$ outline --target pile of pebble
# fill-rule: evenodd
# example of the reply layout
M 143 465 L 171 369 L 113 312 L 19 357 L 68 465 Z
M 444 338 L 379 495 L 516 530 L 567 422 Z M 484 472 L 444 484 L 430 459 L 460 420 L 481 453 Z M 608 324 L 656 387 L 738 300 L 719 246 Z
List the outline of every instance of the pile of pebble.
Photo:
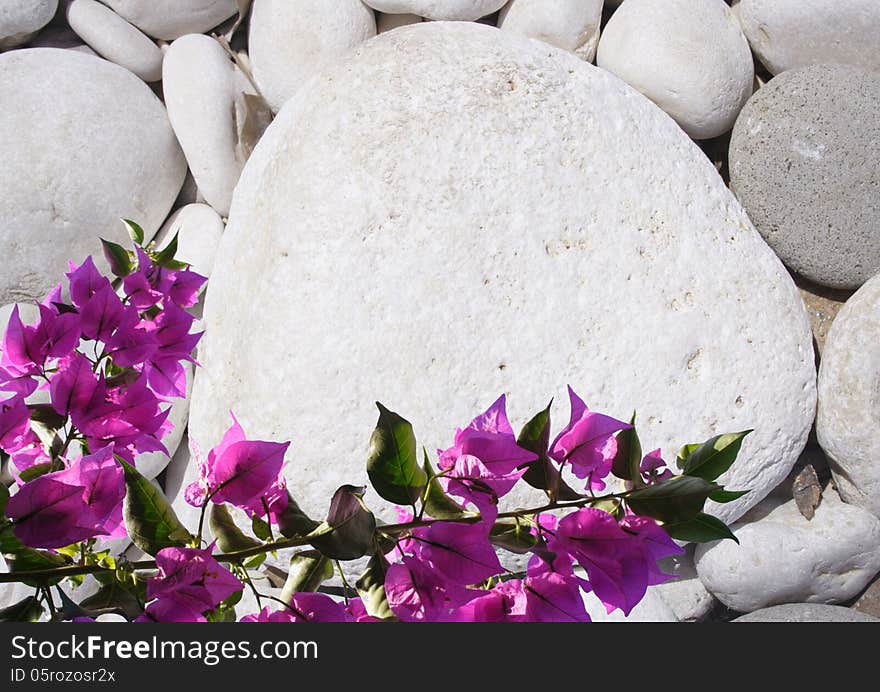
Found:
M 454 429 L 504 391 L 520 424 L 570 382 L 594 408 L 625 419 L 637 408 L 642 439 L 671 458 L 681 444 L 754 427 L 724 484 L 751 493 L 711 511 L 730 523 L 740 542 L 702 545 L 666 565 L 679 579 L 652 589 L 629 620 L 821 620 L 880 619 L 880 296 L 880 2 L 868 0 L 241 0 L 0 0 L 0 258 L 0 323 L 17 303 L 25 311 L 54 285 L 69 260 L 100 254 L 98 237 L 127 242 L 120 218 L 135 218 L 159 245 L 180 232 L 180 256 L 211 279 L 204 306 L 205 336 L 190 398 L 174 406 L 171 457 L 147 454 L 136 463 L 165 490 L 185 521 L 194 521 L 182 491 L 197 473 L 186 434 L 205 450 L 218 440 L 232 408 L 251 436 L 293 441 L 297 454 L 286 474 L 305 510 L 320 516 L 337 485 L 366 481 L 363 463 L 376 398 L 408 417 L 426 448 L 447 447 Z M 1 588 L 0 608 L 19 598 L 18 587 Z M 516 506 L 536 499 L 525 493 L 510 499 Z M 598 603 L 589 604 L 595 619 L 607 618 Z M 394 515 L 373 498 L 379 516 Z

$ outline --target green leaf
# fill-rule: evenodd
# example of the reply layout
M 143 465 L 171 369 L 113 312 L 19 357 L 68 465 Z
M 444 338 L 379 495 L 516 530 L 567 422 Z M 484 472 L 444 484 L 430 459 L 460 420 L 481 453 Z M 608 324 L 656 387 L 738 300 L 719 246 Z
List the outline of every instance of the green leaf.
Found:
M 19 475 L 20 480 L 25 483 L 29 482 L 41 476 L 60 469 L 55 467 L 54 462 L 45 462 L 24 469 Z
M 678 476 L 665 482 L 635 490 L 626 495 L 626 501 L 630 508 L 637 514 L 651 517 L 667 523 L 679 523 L 689 521 L 697 516 L 702 510 L 706 500 L 710 494 L 720 489 L 717 484 L 711 483 L 702 478 L 687 476 Z
M 370 560 L 365 570 L 356 582 L 356 588 L 361 598 L 368 615 L 384 620 L 391 620 L 396 619 L 394 614 L 389 605 L 384 587 L 388 564 L 383 555 L 376 553 Z
M 220 551 L 226 553 L 249 549 L 258 546 L 260 542 L 244 534 L 236 524 L 230 512 L 225 504 L 212 504 L 209 515 L 209 526 L 212 534 L 215 538 Z
M 126 487 L 126 493 L 123 506 L 123 516 L 126 529 L 135 545 L 149 555 L 154 556 L 164 548 L 174 546 L 184 546 L 192 540 L 192 536 L 183 526 L 165 496 L 147 480 L 131 465 L 117 457 L 124 470 Z
M 688 445 L 679 452 L 677 464 L 685 475 L 703 478 L 708 481 L 713 481 L 729 469 L 736 459 L 741 447 L 743 440 L 752 430 L 715 436 L 704 443 L 696 446 Z
M 289 571 L 280 598 L 288 604 L 293 594 L 300 592 L 316 592 L 322 583 L 333 576 L 333 562 L 316 550 L 297 552 L 290 559 Z
M 747 494 L 752 491 L 748 490 L 734 491 L 729 491 L 722 488 L 710 494 L 708 498 L 714 501 L 714 502 L 722 504 L 732 502 Z
M 103 249 L 103 253 L 108 263 L 113 274 L 118 277 L 124 277 L 129 275 L 133 268 L 132 260 L 127 250 L 120 245 L 102 238 L 101 241 Z
M 178 249 L 179 230 L 167 245 L 155 255 L 154 261 L 161 266 L 167 266 L 172 262 L 173 262 Z
M 412 505 L 420 498 L 428 479 L 427 474 L 418 464 L 416 439 L 411 424 L 399 415 L 387 409 L 381 403 L 375 402 L 380 412 L 378 421 L 370 440 L 370 452 L 367 462 L 367 471 L 371 484 L 382 498 L 399 505 Z
M 13 532 L 12 524 L 7 523 L 0 531 L 0 551 L 3 555 L 10 573 L 25 572 L 52 569 L 69 564 L 68 560 L 60 554 L 39 550 L 23 545 Z M 57 584 L 61 578 L 55 578 L 41 582 L 30 580 L 21 580 L 26 584 L 32 586 L 41 586 Z
M 429 460 L 426 450 L 423 450 L 424 454 L 423 469 L 429 479 L 424 504 L 427 515 L 435 519 L 449 519 L 460 518 L 469 514 L 465 509 L 448 495 L 441 487 L 436 474 Z
M 279 520 L 279 531 L 286 538 L 291 538 L 297 536 L 304 536 L 315 530 L 321 524 L 306 515 L 288 490 L 288 502 L 286 507 Z
M 617 437 L 617 453 L 612 465 L 612 472 L 617 478 L 632 482 L 637 488 L 645 485 L 641 476 L 642 447 L 636 428 L 636 413 L 633 412 L 630 422 L 631 428 L 620 432 Z
M 141 226 L 132 220 L 126 219 L 121 219 L 131 239 L 137 244 L 143 246 L 145 234 Z
M 44 611 L 38 600 L 33 596 L 29 596 L 21 601 L 0 610 L 0 622 L 33 622 L 37 621 Z
M 38 422 L 53 430 L 59 430 L 63 428 L 67 421 L 67 417 L 57 413 L 51 404 L 29 404 L 28 407 L 31 412 L 31 418 L 32 422 Z
M 516 554 L 524 554 L 530 552 L 537 543 L 537 537 L 531 533 L 529 526 L 522 522 L 517 522 L 514 518 L 496 521 L 490 531 L 489 538 L 492 544 Z
M 272 537 L 271 527 L 267 522 L 255 514 L 252 518 L 252 529 L 255 536 L 261 540 L 266 541 L 270 540 Z
M 0 517 L 5 516 L 5 512 L 6 508 L 10 495 L 8 488 L 4 484 L 0 483 Z
M 684 541 L 702 543 L 725 539 L 732 539 L 739 545 L 739 540 L 724 522 L 713 516 L 700 512 L 696 517 L 688 521 L 664 525 L 663 527 L 672 538 Z
M 246 559 L 242 564 L 244 568 L 254 570 L 260 567 L 265 561 L 267 557 L 266 553 L 261 553 Z
M 331 530 L 328 534 L 312 539 L 311 544 L 327 557 L 336 560 L 353 560 L 366 554 L 372 546 L 376 525 L 375 517 L 365 505 L 362 498 L 367 488 L 345 485 L 337 490 L 333 496 L 327 520 L 321 525 Z
M 545 491 L 549 498 L 555 488 L 558 500 L 576 500 L 582 497 L 566 483 L 548 457 L 548 452 L 551 424 L 550 411 L 553 401 L 547 407 L 532 418 L 522 429 L 517 439 L 517 445 L 538 455 L 538 459 L 529 464 L 523 478 L 530 486 Z

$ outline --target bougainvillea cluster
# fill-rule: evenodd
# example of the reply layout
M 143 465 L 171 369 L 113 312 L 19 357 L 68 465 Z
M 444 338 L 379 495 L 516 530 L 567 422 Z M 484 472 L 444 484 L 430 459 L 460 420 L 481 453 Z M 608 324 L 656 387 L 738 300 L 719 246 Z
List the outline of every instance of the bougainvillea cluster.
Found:
M 4 619 L 35 619 L 46 605 L 52 619 L 89 620 L 111 611 L 138 622 L 199 622 L 238 619 L 244 622 L 497 621 L 588 621 L 587 597 L 628 615 L 651 586 L 669 580 L 657 561 L 683 552 L 676 541 L 704 541 L 733 537 L 723 523 L 701 512 L 706 499 L 729 502 L 743 493 L 726 491 L 714 481 L 733 463 L 746 433 L 717 436 L 701 445 L 685 445 L 676 459 L 681 475 L 674 475 L 657 449 L 643 456 L 635 425 L 594 411 L 569 387 L 570 421 L 551 439 L 550 406 L 515 433 L 507 415 L 504 395 L 452 436 L 451 444 L 433 457 L 418 447 L 411 423 L 383 406 L 366 455 L 366 469 L 374 494 L 397 506 L 397 523 L 381 524 L 367 506 L 367 487 L 347 485 L 336 491 L 324 521 L 311 520 L 298 506 L 283 472 L 289 442 L 249 440 L 236 417 L 223 437 L 198 463 L 199 479 L 186 488 L 185 499 L 202 512 L 198 527 L 184 527 L 161 492 L 137 472 L 139 454 L 165 450 L 170 402 L 186 393 L 185 361 L 191 361 L 199 336 L 190 313 L 205 280 L 174 259 L 174 243 L 165 251 L 143 246 L 139 227 L 128 222 L 136 244 L 133 253 L 107 242 L 104 251 L 116 278 L 102 275 L 91 258 L 71 267 L 65 278 L 38 307 L 37 321 L 27 325 L 15 307 L 4 334 L 0 359 L 0 447 L 7 456 L 14 482 L 0 486 L 0 543 L 10 571 L 1 581 L 20 580 L 35 587 L 34 596 L 2 613 Z M 295 547 L 284 589 L 278 597 L 257 586 L 265 555 Z M 127 536 L 152 559 L 133 563 L 110 553 L 98 538 Z M 529 509 L 506 509 L 504 498 L 520 483 L 542 490 L 546 502 Z M 367 567 L 354 586 L 326 587 L 343 561 L 368 558 Z M 75 601 L 76 583 L 92 574 L 106 598 Z M 244 590 L 253 592 L 258 612 L 237 612 Z M 516 569 L 504 554 L 521 556 Z M 53 588 L 64 606 L 56 608 Z

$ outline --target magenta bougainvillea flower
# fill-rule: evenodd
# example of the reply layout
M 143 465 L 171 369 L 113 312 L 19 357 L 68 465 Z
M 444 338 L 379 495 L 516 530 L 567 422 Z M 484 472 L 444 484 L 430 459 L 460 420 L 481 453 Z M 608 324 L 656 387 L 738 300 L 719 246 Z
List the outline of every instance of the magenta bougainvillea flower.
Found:
M 470 590 L 447 582 L 435 571 L 419 559 L 407 556 L 401 563 L 390 565 L 386 573 L 385 590 L 390 608 L 401 621 L 449 621 L 455 609 L 470 601 L 475 596 Z
M 484 412 L 476 417 L 463 429 L 457 429 L 453 446 L 445 450 L 438 450 L 440 468 L 449 472 L 440 479 L 447 492 L 475 505 L 488 521 L 493 521 L 497 499 L 507 494 L 525 472 L 528 463 L 537 459 L 537 455 L 518 446 L 506 412 L 506 397 L 502 395 Z
M 6 514 L 13 522 L 13 532 L 26 546 L 46 548 L 60 548 L 95 536 L 110 535 L 107 525 L 118 526 L 121 522 L 121 506 L 125 494 L 124 473 L 119 463 L 113 456 L 110 448 L 76 460 L 64 470 L 43 475 L 25 484 L 9 500 Z
M 160 610 L 179 618 L 185 618 L 187 613 L 201 614 L 214 609 L 224 600 L 244 587 L 242 582 L 212 557 L 214 544 L 204 549 L 171 547 L 160 550 L 156 556 L 156 564 L 160 573 L 147 581 L 147 599 L 158 599 L 153 611 L 154 616 L 158 616 Z
M 495 550 L 489 541 L 488 534 L 489 527 L 483 523 L 472 525 L 460 524 L 449 522 L 437 522 L 426 528 L 412 531 L 414 552 L 423 563 L 428 566 L 442 579 L 448 583 L 463 586 L 479 583 L 504 571 Z
M 288 443 L 247 440 L 244 430 L 232 413 L 233 423 L 224 435 L 220 443 L 210 451 L 206 459 L 200 463 L 200 479 L 187 487 L 185 494 L 187 502 L 194 506 L 202 506 L 208 496 L 215 503 L 229 503 L 261 516 L 268 510 L 269 516 L 276 519 L 284 510 L 287 503 L 286 484 L 281 474 Z
M 550 448 L 549 456 L 562 465 L 568 463 L 577 478 L 586 479 L 588 487 L 594 490 L 603 490 L 605 486 L 604 478 L 609 474 L 617 451 L 616 433 L 633 426 L 602 414 L 591 412 L 581 398 L 569 387 L 568 389 L 571 409 L 570 422 L 555 439 Z
M 661 455 L 661 450 L 658 448 L 648 453 L 643 459 L 640 464 L 640 473 L 644 481 L 650 485 L 660 483 L 673 477 L 673 473 L 667 466 Z
M 656 566 L 656 559 L 683 552 L 653 520 L 639 516 L 629 524 L 619 523 L 609 513 L 593 508 L 583 508 L 560 519 L 555 535 L 549 543 L 550 550 L 569 553 L 586 572 L 591 588 L 610 612 L 618 607 L 626 616 L 643 597 L 648 586 L 663 581 L 667 578 Z
M 289 607 L 274 608 L 268 606 L 262 609 L 259 613 L 243 617 L 240 622 L 343 622 L 364 621 L 367 617 L 361 602 L 358 609 L 365 618 L 359 620 L 351 612 L 346 606 L 335 601 L 325 594 L 310 592 L 298 592 L 293 595 L 290 601 Z

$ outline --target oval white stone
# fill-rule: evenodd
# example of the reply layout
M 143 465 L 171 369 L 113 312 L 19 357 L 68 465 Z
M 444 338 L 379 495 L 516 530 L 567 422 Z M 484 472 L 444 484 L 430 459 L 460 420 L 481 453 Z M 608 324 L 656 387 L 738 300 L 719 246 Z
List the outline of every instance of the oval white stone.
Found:
M 880 70 L 880 51 L 877 46 L 880 35 L 880 4 L 875 0 L 809 0 L 741 0 L 740 12 L 743 28 L 754 52 L 771 73 L 776 74 L 792 69 L 820 63 L 838 63 L 858 65 L 871 70 Z
M 149 35 L 163 40 L 173 40 L 190 33 L 203 33 L 213 28 L 236 13 L 238 9 L 236 0 L 101 0 L 123 17 Z
M 838 314 L 828 334 L 819 372 L 818 385 L 819 394 L 816 426 L 818 441 L 829 458 L 835 481 L 844 500 L 859 505 L 880 517 L 880 437 L 877 430 L 880 425 L 880 299 L 880 274 L 866 282 L 847 302 Z
M 545 0 L 511 0 L 500 12 L 498 24 L 499 29 L 537 39 L 572 52 L 588 62 L 592 62 L 595 56 L 599 39 L 603 0 L 558 0 L 550 3 Z
M 705 139 L 715 137 L 731 129 L 738 114 L 752 93 L 754 66 L 748 43 L 738 23 L 723 0 L 628 0 L 611 17 L 604 29 L 599 43 L 597 65 L 613 73 L 648 97 L 671 116 L 694 139 Z
M 184 181 L 186 165 L 163 106 L 147 85 L 127 70 L 105 60 L 70 50 L 38 48 L 17 50 L 0 55 L 0 92 L 15 94 L 15 108 L 0 109 L 0 148 L 4 153 L 4 164 L 0 169 L 0 252 L 5 259 L 5 270 L 0 281 L 0 303 L 41 297 L 60 280 L 69 260 L 80 262 L 90 253 L 103 262 L 99 236 L 125 244 L 130 242 L 120 218 L 134 219 L 151 237 L 163 222 Z
M 364 0 L 365 4 L 381 12 L 393 14 L 413 14 L 433 20 L 474 21 L 499 10 L 507 0 Z
M 220 441 L 231 408 L 255 439 L 293 440 L 290 487 L 308 511 L 323 515 L 333 491 L 343 483 L 361 484 L 377 399 L 413 422 L 419 442 L 430 451 L 451 445 L 456 426 L 462 425 L 507 391 L 513 425 L 520 426 L 555 394 L 556 429 L 568 418 L 565 384 L 570 382 L 592 407 L 626 419 L 637 409 L 643 443 L 673 456 L 680 445 L 723 432 L 754 428 L 726 482 L 753 492 L 736 502 L 711 509 L 726 520 L 737 518 L 785 477 L 805 443 L 815 411 L 815 372 L 809 325 L 798 290 L 702 153 L 673 122 L 625 84 L 567 52 L 478 24 L 428 22 L 386 33 L 311 81 L 271 125 L 243 171 L 206 297 L 207 333 L 200 350 L 191 414 L 191 435 L 206 449 Z M 533 495 L 514 495 L 512 504 L 533 500 Z
M 185 155 L 200 192 L 208 203 L 223 217 L 229 213 L 233 190 L 239 178 L 243 165 L 236 154 L 237 134 L 234 121 L 235 101 L 239 93 L 236 87 L 235 66 L 219 43 L 210 37 L 199 34 L 189 34 L 178 39 L 168 48 L 163 67 L 163 87 L 168 116 Z
M 27 42 L 30 38 L 53 18 L 58 6 L 58 0 L 0 0 L 0 50 L 6 50 Z
M 126 68 L 147 82 L 157 81 L 162 78 L 162 52 L 154 42 L 135 27 L 104 5 L 94 0 L 74 0 L 67 6 L 66 15 L 71 28 L 91 47 L 104 58 Z
M 771 498 L 757 506 L 732 528 L 741 545 L 729 540 L 697 546 L 695 560 L 698 574 L 705 587 L 729 608 L 747 613 L 772 605 L 796 602 L 823 603 L 839 603 L 855 597 L 880 570 L 880 520 L 862 508 L 842 503 L 833 488 L 827 487 L 811 521 L 802 516 L 793 500 L 783 503 Z
M 263 96 L 276 113 L 308 78 L 326 64 L 345 54 L 359 44 L 376 34 L 375 14 L 359 0 L 335 0 L 332 4 L 321 0 L 255 0 L 251 14 L 249 40 L 249 53 L 253 68 L 253 74 Z

